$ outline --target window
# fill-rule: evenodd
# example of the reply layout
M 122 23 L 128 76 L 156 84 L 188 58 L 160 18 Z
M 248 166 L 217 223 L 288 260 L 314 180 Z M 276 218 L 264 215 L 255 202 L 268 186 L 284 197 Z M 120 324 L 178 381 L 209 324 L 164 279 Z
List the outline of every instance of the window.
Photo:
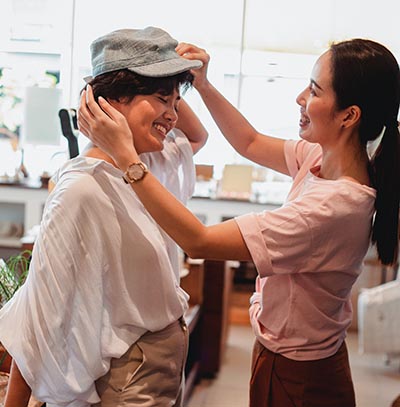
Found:
M 239 108 L 259 131 L 287 138 L 297 137 L 298 107 L 295 102 L 296 95 L 306 86 L 315 59 L 334 40 L 355 37 L 367 37 L 383 42 L 396 54 L 400 54 L 400 39 L 392 34 L 400 11 L 400 3 L 395 0 L 382 0 L 378 3 L 373 0 L 307 0 L 301 3 L 290 0 L 276 2 L 269 0 L 204 0 L 200 2 L 192 0 L 146 0 L 113 0 L 112 4 L 96 0 L 5 0 L 3 6 L 4 15 L 9 16 L 0 27 L 0 67 L 23 68 L 25 72 L 33 72 L 39 66 L 58 75 L 58 86 L 63 92 L 63 105 L 71 107 L 77 106 L 79 93 L 84 85 L 82 78 L 90 73 L 89 45 L 96 37 L 118 28 L 131 27 L 160 26 L 180 40 L 193 43 L 207 49 L 211 57 L 209 76 L 214 85 L 235 105 Z M 214 164 L 216 177 L 220 177 L 224 164 L 246 162 L 224 140 L 196 92 L 192 89 L 186 97 L 209 131 L 210 137 L 206 146 L 195 158 L 197 163 Z M 83 147 L 86 141 L 83 137 L 79 142 Z

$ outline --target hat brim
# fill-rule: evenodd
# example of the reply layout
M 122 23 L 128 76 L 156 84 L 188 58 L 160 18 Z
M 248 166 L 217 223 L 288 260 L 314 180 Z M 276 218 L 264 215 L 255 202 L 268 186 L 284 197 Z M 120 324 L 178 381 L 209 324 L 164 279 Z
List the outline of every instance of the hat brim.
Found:
M 127 69 L 133 72 L 143 76 L 152 77 L 166 77 L 176 75 L 183 72 L 187 71 L 191 69 L 198 69 L 202 67 L 203 63 L 199 60 L 190 60 L 182 58 L 175 58 L 143 66 L 137 67 L 125 67 L 119 69 Z M 88 76 L 83 78 L 86 83 L 88 83 L 95 77 L 91 76 Z M 100 74 L 107 73 L 108 72 L 103 72 Z M 95 75 L 97 76 L 101 74 Z
M 126 67 L 131 71 L 140 75 L 150 77 L 166 77 L 171 76 L 187 71 L 191 69 L 197 69 L 202 67 L 203 63 L 199 60 L 190 60 L 182 58 L 174 58 L 176 59 L 171 59 L 138 67 Z

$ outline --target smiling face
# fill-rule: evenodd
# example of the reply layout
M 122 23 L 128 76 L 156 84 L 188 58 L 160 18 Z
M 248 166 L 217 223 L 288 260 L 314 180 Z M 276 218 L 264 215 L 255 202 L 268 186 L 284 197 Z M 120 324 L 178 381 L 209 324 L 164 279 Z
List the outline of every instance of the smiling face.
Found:
M 329 50 L 321 56 L 315 64 L 312 73 L 309 86 L 300 93 L 296 101 L 301 107 L 300 112 L 299 133 L 300 137 L 310 142 L 324 144 L 335 142 L 335 136 L 340 130 L 342 117 L 336 106 L 335 94 L 332 87 L 331 56 Z
M 124 115 L 127 120 L 132 133 L 136 150 L 140 154 L 145 152 L 160 151 L 164 148 L 164 141 L 168 132 L 174 128 L 178 118 L 177 114 L 179 102 L 181 98 L 178 91 L 174 90 L 171 95 L 165 95 L 160 93 L 156 93 L 149 95 L 137 95 L 131 101 L 127 103 L 111 101 L 112 105 Z

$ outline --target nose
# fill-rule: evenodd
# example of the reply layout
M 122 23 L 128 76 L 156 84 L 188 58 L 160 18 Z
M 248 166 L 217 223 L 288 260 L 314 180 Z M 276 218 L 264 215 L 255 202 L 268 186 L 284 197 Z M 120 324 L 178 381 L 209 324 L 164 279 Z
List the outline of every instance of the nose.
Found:
M 305 96 L 307 89 L 306 87 L 304 90 L 300 92 L 298 96 L 296 98 L 296 103 L 301 106 L 303 106 L 305 103 Z
M 169 121 L 169 122 L 176 123 L 176 122 L 178 119 L 178 115 L 176 110 L 174 106 L 168 107 L 164 114 L 165 119 Z

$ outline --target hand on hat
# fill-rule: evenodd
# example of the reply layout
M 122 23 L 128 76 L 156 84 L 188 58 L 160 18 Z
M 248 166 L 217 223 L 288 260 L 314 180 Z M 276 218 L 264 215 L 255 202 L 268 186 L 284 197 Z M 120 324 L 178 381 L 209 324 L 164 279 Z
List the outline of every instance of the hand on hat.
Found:
M 202 67 L 196 69 L 192 69 L 191 72 L 195 78 L 193 84 L 193 85 L 198 91 L 204 86 L 208 84 L 207 74 L 208 64 L 210 60 L 210 57 L 205 50 L 198 47 L 192 44 L 186 43 L 179 43 L 175 50 L 182 57 L 191 60 L 199 60 L 203 63 Z
M 84 92 L 82 92 L 78 114 L 78 120 L 79 130 L 97 146 L 111 157 L 120 169 L 125 170 L 132 162 L 139 161 L 139 157 L 134 147 L 132 133 L 124 116 L 107 102 L 103 97 L 98 97 L 98 104 L 94 98 L 92 89 L 89 84 Z

